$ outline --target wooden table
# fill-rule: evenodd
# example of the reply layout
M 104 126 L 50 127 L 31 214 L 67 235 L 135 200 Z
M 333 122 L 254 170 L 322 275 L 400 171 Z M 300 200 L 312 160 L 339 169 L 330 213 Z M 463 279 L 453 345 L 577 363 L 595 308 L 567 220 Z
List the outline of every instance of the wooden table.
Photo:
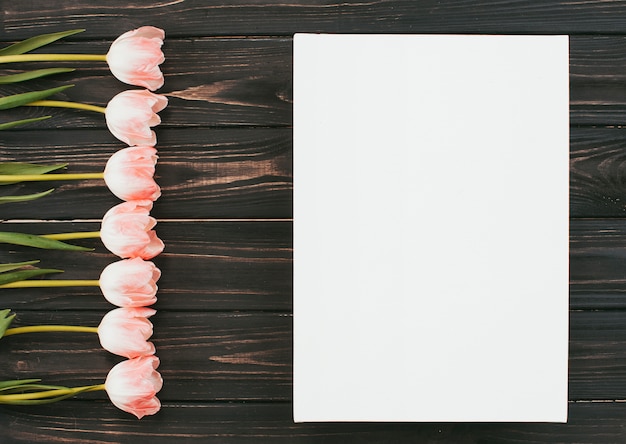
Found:
M 153 210 L 166 251 L 154 261 L 162 270 L 154 336 L 165 385 L 159 396 L 164 406 L 157 415 L 138 420 L 112 406 L 103 393 L 87 394 L 49 406 L 0 408 L 0 443 L 195 442 L 448 442 L 453 443 L 626 442 L 626 202 L 626 91 L 626 5 L 622 2 L 477 2 L 455 1 L 288 2 L 179 0 L 152 2 L 110 0 L 96 7 L 92 1 L 3 1 L 0 17 L 1 46 L 41 33 L 81 28 L 87 31 L 48 48 L 47 52 L 105 53 L 114 37 L 146 23 L 166 29 L 165 85 L 160 91 L 171 100 L 157 129 L 159 156 L 157 179 L 164 191 Z M 571 34 L 571 299 L 569 423 L 560 424 L 294 424 L 291 418 L 292 124 L 292 36 L 294 32 Z M 110 155 L 124 145 L 108 133 L 102 115 L 58 109 L 50 120 L 0 133 L 0 160 L 42 163 L 67 162 L 69 172 L 97 172 Z M 73 385 L 100 383 L 119 358 L 102 350 L 94 334 L 57 333 L 4 338 L 0 350 L 0 379 L 43 377 L 47 383 Z M 1 205 L 2 230 L 37 233 L 98 230 L 100 217 L 119 201 L 98 181 L 58 183 L 53 194 L 34 203 Z M 2 290 L 2 306 L 17 312 L 16 326 L 42 323 L 95 325 L 111 307 L 94 287 L 46 290 Z M 112 77 L 103 63 L 78 63 L 76 72 L 2 88 L 2 95 L 71 83 L 76 85 L 57 97 L 101 105 L 127 87 Z M 44 266 L 64 268 L 64 279 L 96 279 L 104 266 L 116 259 L 97 240 L 79 241 L 95 249 L 89 253 L 65 253 L 4 246 L 0 262 L 40 258 Z M 44 115 L 43 109 L 27 108 L 2 112 L 2 118 Z M 14 193 L 48 189 L 43 183 L 10 187 Z

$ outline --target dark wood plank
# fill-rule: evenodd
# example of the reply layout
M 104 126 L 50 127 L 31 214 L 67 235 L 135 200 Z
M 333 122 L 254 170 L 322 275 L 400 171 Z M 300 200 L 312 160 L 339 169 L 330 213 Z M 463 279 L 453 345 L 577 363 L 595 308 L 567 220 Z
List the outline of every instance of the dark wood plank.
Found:
M 157 168 L 157 179 L 163 188 L 163 196 L 155 205 L 154 214 L 160 218 L 290 218 L 292 214 L 292 134 L 289 128 L 198 128 L 191 131 L 179 128 L 158 129 L 160 159 Z M 626 213 L 626 182 L 624 178 L 624 128 L 571 128 L 571 155 L 570 212 L 572 217 L 624 217 Z M 101 171 L 109 156 L 120 147 L 105 131 L 97 130 L 36 131 L 25 138 L 23 131 L 4 132 L 0 141 L 0 161 L 69 162 L 71 172 Z M 81 202 L 81 206 L 72 208 L 72 218 L 99 218 L 118 201 L 100 182 L 59 183 L 55 193 L 37 202 L 5 205 L 1 209 L 3 218 L 63 218 L 67 213 L 67 202 Z M 49 185 L 40 183 L 6 187 L 3 192 L 24 193 L 46 190 Z
M 155 178 L 162 188 L 162 196 L 154 205 L 154 216 L 160 218 L 289 218 L 292 214 L 292 151 L 291 130 L 262 128 L 216 129 L 199 128 L 192 130 L 158 128 L 159 161 Z M 106 130 L 54 130 L 27 134 L 22 131 L 7 131 L 0 134 L 0 161 L 17 161 L 37 163 L 69 163 L 68 172 L 102 172 L 110 155 L 123 147 L 112 139 Z M 42 218 L 46 219 L 71 218 L 100 218 L 112 206 L 120 202 L 108 190 L 102 181 L 29 183 L 1 187 L 0 193 L 13 194 L 27 194 L 55 187 L 56 192 L 36 202 L 3 205 L 0 211 L 3 219 Z
M 624 56 L 626 49 L 626 39 L 622 36 L 572 36 L 570 40 L 570 115 L 571 123 L 575 125 L 622 125 L 625 120 L 626 112 L 626 94 L 622 86 L 626 69 L 626 60 Z
M 167 38 L 163 48 L 167 61 L 161 66 L 167 80 L 160 92 L 170 97 L 170 107 L 162 113 L 164 126 L 188 127 L 193 126 L 291 126 L 292 80 L 292 40 L 288 38 L 195 38 L 185 39 Z M 626 93 L 622 86 L 626 70 L 626 60 L 622 55 L 626 50 L 626 39 L 621 36 L 573 36 L 570 45 L 571 120 L 573 125 L 621 125 L 626 119 Z M 41 89 L 72 83 L 75 87 L 58 96 L 63 99 L 88 102 L 104 106 L 115 94 L 130 87 L 119 82 L 110 75 L 104 63 L 72 63 L 39 64 L 38 66 L 66 65 L 78 68 L 76 72 L 18 85 L 2 86 L 6 93 Z M 33 129 L 56 128 L 104 128 L 104 120 L 100 115 L 78 111 L 53 109 L 55 118 L 32 125 Z M 112 37 L 108 41 L 64 42 L 52 45 L 47 51 L 73 53 L 106 53 Z M 11 116 L 23 118 L 42 115 L 49 110 L 25 108 L 10 111 Z M 8 73 L 35 66 L 34 64 L 5 65 L 3 71 Z
M 170 106 L 162 114 L 164 126 L 188 127 L 193 126 L 291 126 L 292 80 L 292 40 L 288 38 L 201 38 L 185 39 L 167 38 L 163 48 L 167 59 L 162 68 L 167 80 L 160 92 L 170 97 Z M 622 86 L 626 70 L 626 60 L 622 55 L 626 50 L 626 38 L 619 36 L 580 36 L 571 38 L 571 120 L 573 125 L 621 125 L 626 119 L 626 93 Z M 2 86 L 6 93 L 42 89 L 72 83 L 75 87 L 58 96 L 66 100 L 83 101 L 104 106 L 115 94 L 130 87 L 119 82 L 110 75 L 104 63 L 73 63 L 38 64 L 42 66 L 66 65 L 78 68 L 76 72 L 18 85 Z M 30 128 L 104 128 L 104 119 L 100 115 L 78 111 L 53 109 L 54 118 L 31 126 Z M 65 42 L 52 45 L 47 51 L 72 53 L 107 52 L 111 37 L 109 41 Z M 10 111 L 11 118 L 24 118 L 42 115 L 51 110 L 24 108 Z M 4 65 L 4 72 L 10 73 L 35 66 L 34 64 Z
M 626 37 L 619 35 L 611 36 L 594 35 L 596 36 L 570 36 L 570 81 L 574 88 L 587 83 L 596 84 L 613 84 L 626 81 Z
M 162 222 L 157 225 L 157 231 L 166 244 L 165 252 L 154 260 L 163 271 L 157 308 L 190 310 L 197 309 L 232 310 L 246 309 L 265 310 L 290 310 L 292 285 L 292 222 L 218 221 Z M 570 222 L 570 304 L 572 309 L 609 309 L 626 307 L 626 301 L 623 296 L 626 291 L 626 221 L 622 219 L 578 219 Z M 94 247 L 96 251 L 89 253 L 66 253 L 31 249 L 20 247 L 4 248 L 0 253 L 0 262 L 36 259 L 42 260 L 42 266 L 50 267 L 59 266 L 67 270 L 61 278 L 76 279 L 95 279 L 107 264 L 118 259 L 105 250 L 98 240 L 88 240 L 79 244 Z M 74 288 L 70 289 L 52 289 L 45 291 L 3 290 L 3 301 L 14 308 L 27 309 L 32 306 L 49 309 L 102 309 L 108 306 L 96 288 Z M 46 232 L 87 231 L 99 228 L 98 223 L 37 223 L 29 224 L 4 222 L 0 227 L 5 231 L 22 231 L 42 234 Z
M 626 315 L 623 311 L 575 311 L 570 313 L 569 383 L 569 398 L 576 400 L 616 399 L 626 399 L 626 331 L 624 327 Z
M 186 310 L 290 310 L 292 287 L 292 228 L 290 222 L 221 221 L 199 222 L 160 222 L 155 229 L 166 245 L 165 252 L 153 260 L 163 271 L 159 286 L 157 309 Z M 51 277 L 59 279 L 97 279 L 105 266 L 118 259 L 104 248 L 99 240 L 83 240 L 74 243 L 94 248 L 93 252 L 72 253 L 3 246 L 0 250 L 0 263 L 39 259 L 42 267 L 64 269 L 65 273 Z M 17 310 L 44 309 L 51 310 L 85 309 L 106 310 L 110 307 L 97 288 L 76 287 L 49 289 L 0 289 L 2 304 Z M 37 233 L 98 230 L 99 223 L 76 223 L 12 224 L 2 223 L 0 230 Z
M 288 400 L 291 392 L 291 315 L 278 313 L 222 313 L 182 312 L 159 310 L 151 320 L 155 326 L 153 340 L 162 363 L 159 369 L 165 382 L 159 399 L 173 401 L 196 400 Z M 11 336 L 2 339 L 0 354 L 0 375 L 21 378 L 42 378 L 54 384 L 84 385 L 101 383 L 112 366 L 123 359 L 101 349 L 95 333 L 47 333 Z M 60 324 L 97 326 L 106 311 L 102 311 L 74 312 L 43 312 L 19 311 L 13 325 Z M 90 398 L 103 398 L 102 393 L 94 393 Z
M 613 309 L 626 307 L 626 300 L 624 296 L 626 289 L 626 257 L 624 253 L 626 246 L 626 221 L 622 219 L 598 220 L 591 219 L 587 220 L 575 220 L 570 223 L 570 307 L 578 309 L 589 309 L 600 308 Z
M 235 39 L 166 39 L 163 48 L 166 60 L 162 67 L 166 84 L 157 92 L 167 95 L 170 100 L 168 108 L 160 113 L 163 126 L 287 126 L 291 124 L 292 80 L 292 40 L 283 38 Z M 120 82 L 113 77 L 104 62 L 58 62 L 54 63 L 13 64 L 1 66 L 3 72 L 12 73 L 36 67 L 65 66 L 76 68 L 75 72 L 24 83 L 2 86 L 3 94 L 16 93 L 71 84 L 75 87 L 55 96 L 62 100 L 78 101 L 104 106 L 117 93 L 133 87 Z M 10 113 L 11 118 L 25 118 L 53 113 L 54 118 L 31 126 L 31 128 L 106 128 L 104 118 L 99 113 L 62 109 L 21 108 L 3 112 L 0 117 Z M 102 41 L 57 43 L 40 52 L 84 53 L 107 53 L 110 41 Z
M 626 190 L 626 183 L 623 176 L 624 162 L 625 132 L 622 128 L 600 129 L 582 129 L 572 128 L 570 140 L 570 216 L 575 217 L 624 217 L 626 213 L 626 202 L 623 197 Z
M 152 319 L 155 327 L 153 339 L 162 362 L 161 371 L 166 383 L 160 397 L 166 401 L 264 400 L 286 401 L 291 399 L 292 364 L 292 319 L 290 313 L 213 312 L 160 310 Z M 571 400 L 618 400 L 626 398 L 626 314 L 622 311 L 573 311 L 570 315 L 570 347 L 569 396 Z M 15 336 L 4 338 L 0 350 L 0 374 L 12 378 L 42 378 L 53 384 L 85 385 L 99 383 L 113 365 L 121 359 L 101 349 L 95 334 L 51 333 Z M 53 324 L 86 325 L 96 326 L 106 310 L 98 311 L 41 311 L 19 310 L 14 325 Z M 92 398 L 102 398 L 101 394 L 92 394 Z
M 91 37 L 109 36 L 147 23 L 166 28 L 172 36 L 253 35 L 290 35 L 295 32 L 438 33 L 556 33 L 571 34 L 594 33 L 623 33 L 625 5 L 618 2 L 582 2 L 566 3 L 549 0 L 539 0 L 531 2 L 503 1 L 469 2 L 458 0 L 443 3 L 431 0 L 417 2 L 409 0 L 377 0 L 366 2 L 308 1 L 301 0 L 282 3 L 238 0 L 227 4 L 223 2 L 194 0 L 162 2 L 148 5 L 139 1 L 111 1 L 101 5 L 82 0 L 70 3 L 54 0 L 33 9 L 28 2 L 11 2 L 5 6 L 0 26 L 8 36 L 18 39 L 32 35 L 33 31 L 48 32 L 59 30 L 59 22 L 75 28 L 87 28 Z
M 153 444 L 169 444 L 173 442 L 266 443 L 377 443 L 436 442 L 462 444 L 487 443 L 519 444 L 542 443 L 620 443 L 626 440 L 623 419 L 626 414 L 626 403 L 570 403 L 568 424 L 505 424 L 360 423 L 294 424 L 291 419 L 292 404 L 242 403 L 215 404 L 179 403 L 166 403 L 158 414 L 138 421 L 116 409 L 107 402 L 94 402 L 66 401 L 57 405 L 32 408 L 0 407 L 0 427 L 3 431 L 3 444 L 33 444 L 53 442 L 72 444 L 106 443 L 135 444 L 143 437 Z M 76 417 L 76 411 L 82 411 L 83 415 Z

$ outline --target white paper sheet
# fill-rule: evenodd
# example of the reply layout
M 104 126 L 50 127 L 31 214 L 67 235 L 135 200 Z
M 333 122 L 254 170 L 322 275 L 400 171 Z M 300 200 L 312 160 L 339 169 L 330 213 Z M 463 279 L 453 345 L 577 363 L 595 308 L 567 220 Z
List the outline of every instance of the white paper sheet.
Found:
M 567 417 L 568 303 L 568 190 L 569 138 L 568 37 L 560 36 L 346 35 L 298 35 L 294 39 L 294 421 L 514 421 L 565 422 Z

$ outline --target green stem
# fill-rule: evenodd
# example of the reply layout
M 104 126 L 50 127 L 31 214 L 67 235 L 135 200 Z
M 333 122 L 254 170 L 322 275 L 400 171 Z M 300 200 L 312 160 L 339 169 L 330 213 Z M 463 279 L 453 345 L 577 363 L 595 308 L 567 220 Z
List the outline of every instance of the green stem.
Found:
M 36 325 L 34 326 L 29 326 L 10 328 L 5 331 L 2 337 L 13 335 L 29 333 L 48 332 L 74 332 L 95 333 L 99 332 L 97 327 L 76 326 L 62 325 Z
M 63 173 L 61 174 L 34 174 L 0 175 L 0 183 L 7 182 L 11 183 L 15 182 L 30 181 L 46 181 L 69 180 L 81 180 L 104 179 L 104 173 Z
M 45 288 L 68 287 L 95 287 L 99 286 L 99 280 L 23 280 L 0 285 L 0 288 Z
M 98 238 L 100 237 L 100 231 L 94 231 L 92 232 L 78 232 L 64 233 L 41 235 L 41 236 L 49 239 L 60 240 L 60 241 L 67 240 L 81 239 Z
M 64 395 L 70 395 L 75 393 L 105 390 L 105 385 L 102 384 L 78 387 L 48 390 L 30 393 L 0 395 L 0 404 L 8 404 L 14 401 L 19 401 L 41 399 L 56 397 Z
M 31 106 L 52 107 L 78 109 L 97 112 L 102 113 L 106 113 L 106 108 L 98 106 L 74 102 L 61 101 L 45 100 L 39 100 L 23 105 L 26 106 Z
M 86 54 L 21 54 L 19 55 L 12 55 L 0 56 L 0 63 L 28 62 L 51 61 L 106 61 L 106 55 Z

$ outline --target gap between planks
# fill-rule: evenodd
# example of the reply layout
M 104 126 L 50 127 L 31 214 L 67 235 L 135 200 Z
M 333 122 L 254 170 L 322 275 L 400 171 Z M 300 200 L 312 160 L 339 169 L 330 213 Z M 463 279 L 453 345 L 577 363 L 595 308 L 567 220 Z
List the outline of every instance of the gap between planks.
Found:
M 189 218 L 183 218 L 181 219 L 173 218 L 167 219 L 157 219 L 157 222 L 162 223 L 179 223 L 198 222 L 209 223 L 213 222 L 217 223 L 226 222 L 293 222 L 293 218 L 201 218 L 197 219 Z M 58 219 L 47 220 L 29 219 L 9 219 L 5 220 L 0 220 L 0 223 L 63 223 L 97 223 L 101 222 L 101 219 L 70 219 L 66 220 Z

